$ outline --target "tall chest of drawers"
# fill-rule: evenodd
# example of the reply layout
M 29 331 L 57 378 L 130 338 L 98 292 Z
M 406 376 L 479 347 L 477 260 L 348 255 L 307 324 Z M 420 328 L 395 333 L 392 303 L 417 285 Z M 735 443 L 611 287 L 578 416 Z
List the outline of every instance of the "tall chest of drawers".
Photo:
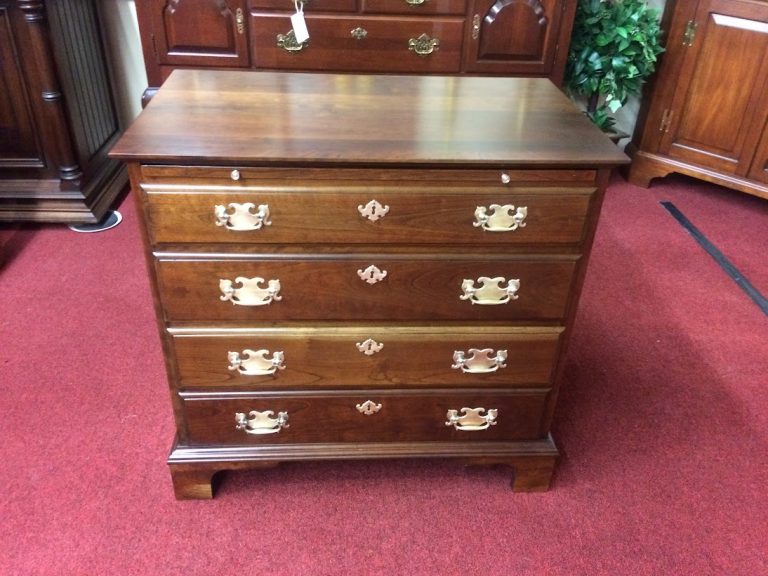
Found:
M 507 464 L 514 468 L 514 490 L 547 490 L 558 453 L 550 434 L 564 355 L 609 170 L 627 159 L 575 109 L 547 79 L 325 75 L 255 72 L 175 71 L 111 153 L 128 162 L 133 192 L 139 205 L 177 429 L 169 461 L 177 498 L 212 497 L 211 478 L 219 470 L 271 466 L 287 460 L 446 457 L 470 464 Z

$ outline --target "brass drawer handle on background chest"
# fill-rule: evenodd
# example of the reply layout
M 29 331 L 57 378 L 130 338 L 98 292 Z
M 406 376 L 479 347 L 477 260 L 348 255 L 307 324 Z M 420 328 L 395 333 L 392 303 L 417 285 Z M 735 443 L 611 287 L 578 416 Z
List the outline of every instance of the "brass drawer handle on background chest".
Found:
M 283 428 L 288 428 L 288 412 L 279 412 L 277 418 L 271 418 L 275 413 L 270 410 L 262 412 L 256 411 L 250 411 L 247 415 L 244 413 L 235 413 L 236 429 L 243 430 L 247 433 L 257 435 L 278 433 Z
M 238 203 L 231 203 L 227 206 L 223 205 L 214 205 L 214 212 L 216 219 L 216 226 L 225 226 L 228 230 L 239 231 L 247 231 L 258 230 L 265 226 L 271 226 L 269 208 L 267 204 L 257 206 L 250 202 L 242 204 Z
M 370 400 L 368 400 L 361 404 L 356 404 L 356 409 L 362 414 L 367 415 L 371 415 L 379 412 L 382 408 L 382 404 L 378 403 L 378 404 Z
M 475 220 L 473 227 L 482 227 L 483 230 L 494 232 L 513 231 L 526 226 L 527 206 L 518 206 L 517 208 L 511 204 L 502 205 L 492 204 L 488 207 L 478 206 L 474 214 Z
M 419 6 L 424 4 L 428 1 L 426 0 L 405 0 L 406 4 L 407 4 L 411 6 Z
M 496 424 L 497 409 L 489 409 L 485 415 L 480 414 L 486 410 L 483 408 L 473 408 L 463 407 L 461 410 L 462 414 L 460 417 L 457 410 L 448 410 L 445 425 L 452 426 L 457 430 L 462 431 L 482 431 Z
M 362 40 L 363 39 L 367 36 L 368 32 L 364 28 L 360 27 L 353 28 L 350 33 L 352 37 L 358 40 Z
M 475 280 L 469 279 L 464 279 L 461 286 L 463 294 L 459 296 L 461 300 L 470 300 L 471 304 L 488 305 L 495 305 L 504 304 L 512 300 L 518 299 L 517 291 L 520 289 L 520 279 L 511 279 L 507 282 L 507 286 L 501 286 L 507 280 L 503 277 L 490 278 L 488 277 L 481 277 L 476 280 L 481 284 L 480 288 L 475 286 Z
M 500 350 L 494 354 L 493 349 L 480 349 L 470 348 L 468 352 L 460 351 L 455 351 L 453 357 L 453 363 L 451 367 L 454 369 L 460 369 L 462 372 L 475 374 L 496 372 L 500 368 L 506 368 L 505 361 L 507 357 L 507 350 Z M 471 356 L 469 358 L 465 357 L 467 353 Z
M 244 24 L 245 21 L 243 9 L 238 7 L 236 11 L 236 18 L 235 16 L 237 31 L 241 36 L 244 32 L 245 27 Z
M 365 281 L 369 284 L 374 284 L 378 282 L 383 280 L 387 275 L 387 270 L 381 270 L 377 267 L 375 265 L 371 265 L 364 270 L 358 270 L 357 273 L 361 280 Z
M 246 349 L 241 352 L 228 351 L 227 355 L 229 363 L 228 369 L 232 371 L 237 370 L 240 374 L 247 375 L 273 375 L 276 371 L 285 369 L 283 351 L 275 351 L 271 358 L 267 358 L 269 351 L 265 349 L 256 350 Z
M 279 295 L 280 287 L 280 283 L 279 279 L 266 280 L 259 277 L 249 278 L 241 277 L 237 277 L 234 282 L 227 279 L 220 279 L 219 284 L 219 288 L 222 294 L 219 300 L 226 301 L 231 301 L 233 305 L 254 306 L 268 305 L 273 301 L 279 301 L 283 297 Z M 242 287 L 236 288 L 234 284 L 240 284 Z M 266 281 L 266 287 L 261 285 Z
M 421 56 L 426 56 L 439 49 L 440 41 L 436 38 L 430 38 L 425 32 L 417 38 L 413 38 L 409 39 L 408 46 L 409 50 L 412 51 Z
M 381 204 L 375 199 L 368 202 L 365 206 L 361 205 L 357 206 L 361 216 L 373 222 L 374 222 L 383 217 L 389 212 L 390 206 Z
M 302 50 L 308 46 L 309 40 L 299 43 L 296 38 L 294 31 L 291 30 L 285 34 L 279 34 L 276 36 L 277 46 L 290 53 L 294 53 Z

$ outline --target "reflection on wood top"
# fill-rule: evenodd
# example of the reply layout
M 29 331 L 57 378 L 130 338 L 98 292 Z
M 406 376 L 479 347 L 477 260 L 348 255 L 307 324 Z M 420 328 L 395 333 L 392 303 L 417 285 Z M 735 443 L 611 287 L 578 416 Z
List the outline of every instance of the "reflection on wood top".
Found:
M 114 148 L 110 155 L 125 160 L 147 160 L 167 162 L 325 164 L 345 163 L 420 166 L 459 163 L 465 165 L 613 165 L 628 162 L 626 156 L 579 111 L 548 79 L 530 78 L 348 75 L 292 73 L 176 70 Z

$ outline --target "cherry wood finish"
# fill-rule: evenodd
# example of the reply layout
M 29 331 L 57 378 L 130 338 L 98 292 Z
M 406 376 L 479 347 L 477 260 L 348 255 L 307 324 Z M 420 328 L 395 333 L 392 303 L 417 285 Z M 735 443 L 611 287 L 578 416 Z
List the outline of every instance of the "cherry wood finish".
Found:
M 767 198 L 765 142 L 768 138 L 768 2 L 752 0 L 701 0 L 693 3 L 668 2 L 669 38 L 665 55 L 648 105 L 647 118 L 640 126 L 635 138 L 634 161 L 629 173 L 629 180 L 646 187 L 652 178 L 676 171 Z M 682 42 L 687 31 L 695 28 L 691 42 Z
M 506 464 L 515 467 L 513 490 L 536 491 L 548 488 L 558 452 L 549 434 L 559 388 L 563 359 L 609 170 L 628 159 L 591 125 L 548 80 L 468 77 L 346 76 L 256 72 L 175 71 L 111 153 L 129 163 L 133 190 L 138 201 L 177 426 L 177 440 L 168 459 L 177 498 L 211 498 L 214 472 L 311 459 L 447 457 L 472 465 Z M 221 299 L 220 280 L 241 277 L 279 278 L 281 298 L 260 306 L 243 306 Z M 269 203 L 271 224 L 245 233 L 219 230 L 212 206 L 244 201 Z M 462 299 L 462 282 L 483 276 L 519 279 L 518 298 L 491 306 Z M 502 232 L 485 231 L 473 225 L 476 206 L 490 202 L 528 206 L 525 226 Z M 236 414 L 287 412 L 288 426 L 253 435 L 238 426 Z M 264 351 L 264 359 L 282 353 L 274 374 L 241 374 L 230 354 L 249 356 L 245 350 Z M 448 412 L 466 408 L 496 419 L 475 430 L 456 430 Z M 378 221 L 363 219 L 356 207 L 374 198 L 387 203 L 390 211 Z M 453 355 L 475 348 L 491 361 L 466 373 Z M 384 279 L 370 285 L 357 274 L 373 263 L 388 273 Z M 367 355 L 357 347 L 369 338 L 384 347 Z
M 76 222 L 95 222 L 101 219 L 127 182 L 126 169 L 119 163 L 106 157 L 106 153 L 116 140 L 119 130 L 100 34 L 96 1 L 52 0 L 45 1 L 0 0 L 0 165 L 0 220 L 20 220 Z
M 548 243 L 563 245 L 577 245 L 582 241 L 589 204 L 594 188 L 515 188 L 513 193 L 499 181 L 481 188 L 441 184 L 407 184 L 356 187 L 346 183 L 307 187 L 287 182 L 281 187 L 250 186 L 241 179 L 241 183 L 206 181 L 192 184 L 144 184 L 152 226 L 153 241 L 160 243 L 191 242 L 293 244 L 301 241 L 293 232 L 301 226 L 319 242 L 354 244 L 392 243 L 396 244 L 423 243 L 489 245 Z M 489 207 L 501 200 L 514 206 L 526 206 L 529 220 L 536 221 L 537 226 L 520 228 L 514 236 L 488 232 L 475 224 L 474 214 L 478 206 Z M 222 226 L 210 227 L 214 219 L 214 207 L 223 203 L 250 203 L 269 206 L 271 224 L 258 230 L 234 231 Z M 362 216 L 359 209 L 374 200 L 389 209 L 384 216 L 374 221 Z
M 164 310 L 168 321 L 199 321 L 226 320 L 259 321 L 288 319 L 303 320 L 421 320 L 437 319 L 484 320 L 559 320 L 564 318 L 576 262 L 572 256 L 547 260 L 512 259 L 505 257 L 490 260 L 487 255 L 473 254 L 463 258 L 447 255 L 441 259 L 422 254 L 395 255 L 389 254 L 370 254 L 364 259 L 351 254 L 320 257 L 310 254 L 297 257 L 282 255 L 277 259 L 250 257 L 228 261 L 186 260 L 183 255 L 159 253 L 156 263 L 158 282 L 162 289 Z M 280 300 L 261 306 L 241 306 L 220 299 L 219 280 L 224 279 L 234 281 L 240 277 L 280 281 Z M 520 280 L 519 298 L 504 305 L 480 305 L 461 298 L 463 281 L 470 278 L 479 286 L 481 277 Z M 357 274 L 373 264 L 388 274 L 384 280 L 370 285 Z
M 230 388 L 235 390 L 342 388 L 365 386 L 378 387 L 461 387 L 514 386 L 518 388 L 549 386 L 562 332 L 562 327 L 523 328 L 472 326 L 426 328 L 418 325 L 394 326 L 381 324 L 358 326 L 319 326 L 311 328 L 282 327 L 278 328 L 211 330 L 203 332 L 199 330 L 170 329 L 178 373 L 179 389 Z M 277 351 L 285 353 L 284 367 L 271 375 L 248 375 L 229 369 L 228 353 L 240 351 L 267 349 L 269 357 Z M 473 348 L 507 351 L 506 367 L 487 374 L 467 373 L 453 367 L 455 350 L 467 351 Z M 357 346 L 372 338 L 381 348 L 378 352 L 366 354 Z
M 406 73 L 460 73 L 549 77 L 559 85 L 562 81 L 577 0 L 431 0 L 410 4 L 404 0 L 310 0 L 303 6 L 311 40 L 299 51 L 287 51 L 277 45 L 277 37 L 291 30 L 290 16 L 295 7 L 291 0 L 149 0 L 136 5 L 149 84 L 144 101 L 150 98 L 173 70 L 180 67 L 229 68 Z M 439 40 L 439 47 L 430 54 L 421 56 L 409 49 L 408 41 L 424 34 Z M 358 29 L 366 31 L 364 37 L 356 38 L 351 32 Z
M 209 395 L 202 399 L 183 392 L 189 446 L 221 445 L 219 446 L 344 442 L 355 443 L 374 442 L 485 441 L 501 440 L 538 439 L 548 391 L 527 391 L 488 390 L 466 393 L 438 390 L 427 393 L 420 391 L 387 391 L 372 389 L 356 394 L 304 393 L 300 395 L 283 392 L 279 395 L 248 395 L 236 397 Z M 448 410 L 459 410 L 470 403 L 474 407 L 494 407 L 502 416 L 496 425 L 475 434 L 460 431 L 445 423 Z M 248 413 L 253 410 L 260 411 L 287 412 L 289 425 L 277 433 L 265 435 L 247 434 L 235 428 L 235 413 Z M 355 407 L 370 400 L 382 406 L 378 412 L 368 415 L 362 413 Z

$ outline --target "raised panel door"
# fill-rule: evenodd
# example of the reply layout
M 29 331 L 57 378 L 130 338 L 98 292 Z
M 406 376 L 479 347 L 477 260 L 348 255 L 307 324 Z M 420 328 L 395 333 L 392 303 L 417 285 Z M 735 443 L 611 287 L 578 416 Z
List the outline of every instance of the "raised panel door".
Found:
M 748 177 L 768 185 L 768 126 L 767 124 L 763 132 L 763 136 L 754 156 Z
M 245 0 L 152 0 L 153 39 L 155 52 L 159 63 L 166 65 L 233 67 L 248 67 L 249 57 L 246 23 Z
M 552 70 L 563 3 L 557 0 L 475 0 L 468 25 L 468 48 L 465 52 L 465 67 L 467 71 L 482 72 L 495 72 L 509 74 L 545 74 Z
M 705 0 L 699 6 L 693 23 L 687 29 L 696 31 L 687 46 L 679 77 L 681 81 L 674 94 L 669 114 L 671 119 L 668 129 L 661 141 L 660 152 L 674 158 L 704 166 L 726 173 L 745 176 L 751 165 L 754 148 L 759 139 L 768 109 L 768 4 L 742 0 Z
M 0 2 L 0 84 L 3 88 L 0 92 L 0 168 L 16 169 L 31 168 L 39 168 L 44 166 L 43 154 L 36 136 L 22 71 L 19 66 L 19 47 L 13 32 L 12 21 L 13 15 L 6 2 Z

